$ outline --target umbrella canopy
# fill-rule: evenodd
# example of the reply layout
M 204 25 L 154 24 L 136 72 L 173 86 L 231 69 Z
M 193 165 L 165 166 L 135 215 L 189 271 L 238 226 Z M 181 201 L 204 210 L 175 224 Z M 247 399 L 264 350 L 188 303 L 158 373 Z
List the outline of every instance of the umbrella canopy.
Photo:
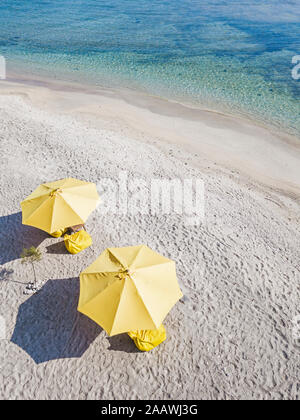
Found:
M 119 248 L 109 248 L 104 251 L 93 264 L 83 271 L 80 276 L 80 293 L 78 310 L 92 319 L 102 327 L 111 336 L 133 330 L 152 330 L 160 327 L 165 317 L 177 301 L 183 296 L 177 281 L 175 263 L 171 260 L 160 255 L 144 245 Z
M 22 224 L 33 226 L 51 234 L 52 233 L 64 228 L 84 223 L 90 214 L 96 207 L 99 200 L 99 196 L 95 184 L 93 183 L 82 181 L 72 178 L 69 178 L 42 184 L 30 195 L 21 203 L 22 213 Z

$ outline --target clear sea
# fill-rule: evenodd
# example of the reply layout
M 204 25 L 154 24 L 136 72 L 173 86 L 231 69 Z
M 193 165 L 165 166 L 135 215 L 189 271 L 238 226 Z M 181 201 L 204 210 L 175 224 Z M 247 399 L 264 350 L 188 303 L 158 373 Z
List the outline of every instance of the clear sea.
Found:
M 0 0 L 0 52 L 7 60 L 9 69 L 29 71 L 35 74 L 111 88 L 129 88 L 190 104 L 206 106 L 229 113 L 247 115 L 260 121 L 277 126 L 290 133 L 300 135 L 300 81 L 292 78 L 293 57 L 300 54 L 300 0 L 71 0 Z

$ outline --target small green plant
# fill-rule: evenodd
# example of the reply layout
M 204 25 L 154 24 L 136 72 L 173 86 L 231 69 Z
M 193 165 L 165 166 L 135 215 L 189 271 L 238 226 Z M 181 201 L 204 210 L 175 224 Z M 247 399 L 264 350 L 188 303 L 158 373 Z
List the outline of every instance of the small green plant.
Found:
M 33 246 L 29 247 L 31 248 L 24 248 L 21 254 L 22 263 L 29 263 L 33 266 L 32 267 L 34 275 L 34 281 L 33 283 L 29 283 L 27 288 L 29 289 L 36 290 L 36 278 L 35 263 L 40 261 L 42 259 L 42 255 L 41 251 L 37 248 Z

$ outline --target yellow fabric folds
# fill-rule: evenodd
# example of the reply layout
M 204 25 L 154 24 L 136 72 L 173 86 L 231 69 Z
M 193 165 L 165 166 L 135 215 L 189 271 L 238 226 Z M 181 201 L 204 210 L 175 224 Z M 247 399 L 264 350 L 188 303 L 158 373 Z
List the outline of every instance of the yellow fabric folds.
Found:
M 110 248 L 105 250 L 94 263 L 82 272 L 80 276 L 80 294 L 78 306 L 78 310 L 92 319 L 97 323 L 111 336 L 129 331 L 146 330 L 154 330 L 159 328 L 168 313 L 178 300 L 183 296 L 177 280 L 175 262 L 162 256 L 144 245 L 119 248 Z
M 65 235 L 64 238 L 65 245 L 68 251 L 72 254 L 76 254 L 87 248 L 92 245 L 92 239 L 90 235 L 84 230 L 80 230 L 80 231 L 75 233 L 71 235 Z
M 22 224 L 29 225 L 41 229 L 51 234 L 67 227 L 84 224 L 89 215 L 96 207 L 99 200 L 99 196 L 95 184 L 93 183 L 82 181 L 72 178 L 66 178 L 58 181 L 47 183 L 41 185 L 21 203 L 22 213 Z
M 65 233 L 67 229 L 61 229 L 55 232 L 52 232 L 50 235 L 53 237 L 57 238 L 61 237 Z
M 142 351 L 149 351 L 156 347 L 164 341 L 165 341 L 166 337 L 166 332 L 165 328 L 162 324 L 159 329 L 154 330 L 150 330 L 132 331 L 128 332 L 129 337 L 133 340 L 137 348 Z

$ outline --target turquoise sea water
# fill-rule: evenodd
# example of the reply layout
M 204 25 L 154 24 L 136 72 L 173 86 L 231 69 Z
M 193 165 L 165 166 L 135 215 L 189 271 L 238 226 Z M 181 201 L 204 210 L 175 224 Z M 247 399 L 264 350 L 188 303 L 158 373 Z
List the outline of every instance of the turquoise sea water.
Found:
M 300 134 L 300 80 L 292 79 L 292 57 L 300 54 L 300 0 L 289 1 L 275 0 L 40 0 L 0 0 L 0 54 L 6 57 L 9 69 L 23 69 L 36 74 L 107 87 L 125 87 L 192 104 L 202 104 L 220 110 L 248 115 L 267 123 L 271 123 L 290 133 Z

